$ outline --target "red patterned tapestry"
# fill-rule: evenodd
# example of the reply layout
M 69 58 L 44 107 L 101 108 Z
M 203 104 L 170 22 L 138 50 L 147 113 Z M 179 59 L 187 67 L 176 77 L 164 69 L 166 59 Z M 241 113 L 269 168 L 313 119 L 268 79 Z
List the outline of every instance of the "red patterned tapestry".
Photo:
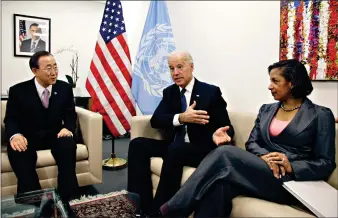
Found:
M 290 0 L 281 0 L 280 21 L 280 60 L 291 59 L 297 59 L 305 64 L 310 76 L 311 80 L 338 80 L 338 23 L 338 0 L 298 0 L 294 1 Z

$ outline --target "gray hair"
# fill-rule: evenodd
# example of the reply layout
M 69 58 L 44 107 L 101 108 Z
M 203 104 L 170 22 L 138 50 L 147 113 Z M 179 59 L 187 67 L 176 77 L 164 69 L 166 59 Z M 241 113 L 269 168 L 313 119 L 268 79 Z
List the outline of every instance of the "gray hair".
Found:
M 193 63 L 193 59 L 189 52 L 185 51 L 175 51 L 171 52 L 168 56 L 168 58 L 178 56 L 182 58 L 190 63 Z

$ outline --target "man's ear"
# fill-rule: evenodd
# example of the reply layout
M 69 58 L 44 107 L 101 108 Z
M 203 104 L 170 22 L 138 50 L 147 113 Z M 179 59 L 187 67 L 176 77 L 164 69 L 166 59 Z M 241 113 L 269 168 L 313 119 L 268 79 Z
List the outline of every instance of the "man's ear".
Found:
M 194 69 L 194 63 L 191 63 L 191 68 Z
M 32 68 L 32 71 L 35 76 L 36 76 L 37 72 L 38 69 L 34 68 Z

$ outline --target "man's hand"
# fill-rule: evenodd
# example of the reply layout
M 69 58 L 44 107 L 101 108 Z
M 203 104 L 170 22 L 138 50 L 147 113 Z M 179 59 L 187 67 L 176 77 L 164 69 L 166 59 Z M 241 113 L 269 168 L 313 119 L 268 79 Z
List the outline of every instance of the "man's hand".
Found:
M 18 152 L 25 151 L 27 150 L 27 146 L 28 144 L 27 139 L 23 136 L 24 135 L 18 134 L 14 136 L 13 137 L 10 142 L 10 144 L 13 150 L 16 151 L 20 151 Z
M 213 140 L 214 142 L 217 146 L 226 144 L 227 143 L 231 141 L 231 137 L 227 134 L 227 131 L 231 128 L 228 126 L 224 127 L 222 127 L 216 130 L 213 135 Z
M 266 155 L 267 159 L 271 162 L 279 165 L 283 167 L 284 168 L 286 173 L 292 173 L 292 168 L 290 163 L 286 155 L 282 153 L 276 152 L 272 152 Z
M 205 125 L 206 124 L 209 122 L 209 116 L 207 115 L 207 111 L 201 110 L 194 110 L 194 109 L 196 105 L 196 101 L 194 101 L 192 105 L 187 108 L 187 110 L 179 115 L 179 122 L 182 123 L 193 123 Z
M 270 154 L 265 154 L 267 155 L 263 155 L 259 157 L 264 160 L 269 167 L 273 172 L 273 175 L 278 179 L 280 179 L 280 169 L 283 176 L 285 175 L 285 171 L 284 167 L 280 167 L 275 163 L 271 162 L 268 158 L 268 157 L 266 156 Z
M 68 129 L 64 128 L 62 129 L 60 129 L 62 130 L 58 133 L 57 138 L 66 137 L 71 137 L 72 135 L 72 134 Z

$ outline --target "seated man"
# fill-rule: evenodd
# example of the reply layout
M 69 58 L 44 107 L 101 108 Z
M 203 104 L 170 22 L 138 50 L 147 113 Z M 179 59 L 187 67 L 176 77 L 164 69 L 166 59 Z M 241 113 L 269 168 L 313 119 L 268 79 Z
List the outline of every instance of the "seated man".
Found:
M 218 128 L 226 126 L 223 130 L 229 143 L 234 134 L 234 131 L 227 113 L 226 104 L 218 87 L 205 83 L 199 81 L 193 77 L 194 64 L 191 55 L 186 52 L 172 52 L 168 57 L 168 63 L 174 84 L 163 90 L 163 98 L 154 113 L 151 119 L 151 125 L 153 128 L 164 129 L 169 137 L 165 140 L 157 140 L 145 138 L 136 138 L 130 142 L 128 158 L 129 163 L 128 176 L 128 191 L 136 193 L 140 195 L 141 203 L 141 210 L 146 213 L 153 209 L 157 209 L 163 203 L 172 197 L 180 187 L 183 166 L 188 166 L 197 167 L 201 161 L 209 152 L 217 147 L 213 142 L 212 135 Z M 152 188 L 150 172 L 150 157 L 163 157 L 163 163 L 160 180 L 154 201 L 152 206 Z
M 72 89 L 68 83 L 57 80 L 58 72 L 58 68 L 53 56 L 49 52 L 41 51 L 36 53 L 30 58 L 29 65 L 35 77 L 32 79 L 13 86 L 9 89 L 9 96 L 7 104 L 6 114 L 4 120 L 6 133 L 9 138 L 8 149 L 8 158 L 15 174 L 18 180 L 17 192 L 18 194 L 35 190 L 41 189 L 38 176 L 36 172 L 37 150 L 50 149 L 58 167 L 58 188 L 61 198 L 66 201 L 77 195 L 78 189 L 78 183 L 75 172 L 76 162 L 76 144 L 72 137 L 75 129 L 77 115 L 76 115 Z

